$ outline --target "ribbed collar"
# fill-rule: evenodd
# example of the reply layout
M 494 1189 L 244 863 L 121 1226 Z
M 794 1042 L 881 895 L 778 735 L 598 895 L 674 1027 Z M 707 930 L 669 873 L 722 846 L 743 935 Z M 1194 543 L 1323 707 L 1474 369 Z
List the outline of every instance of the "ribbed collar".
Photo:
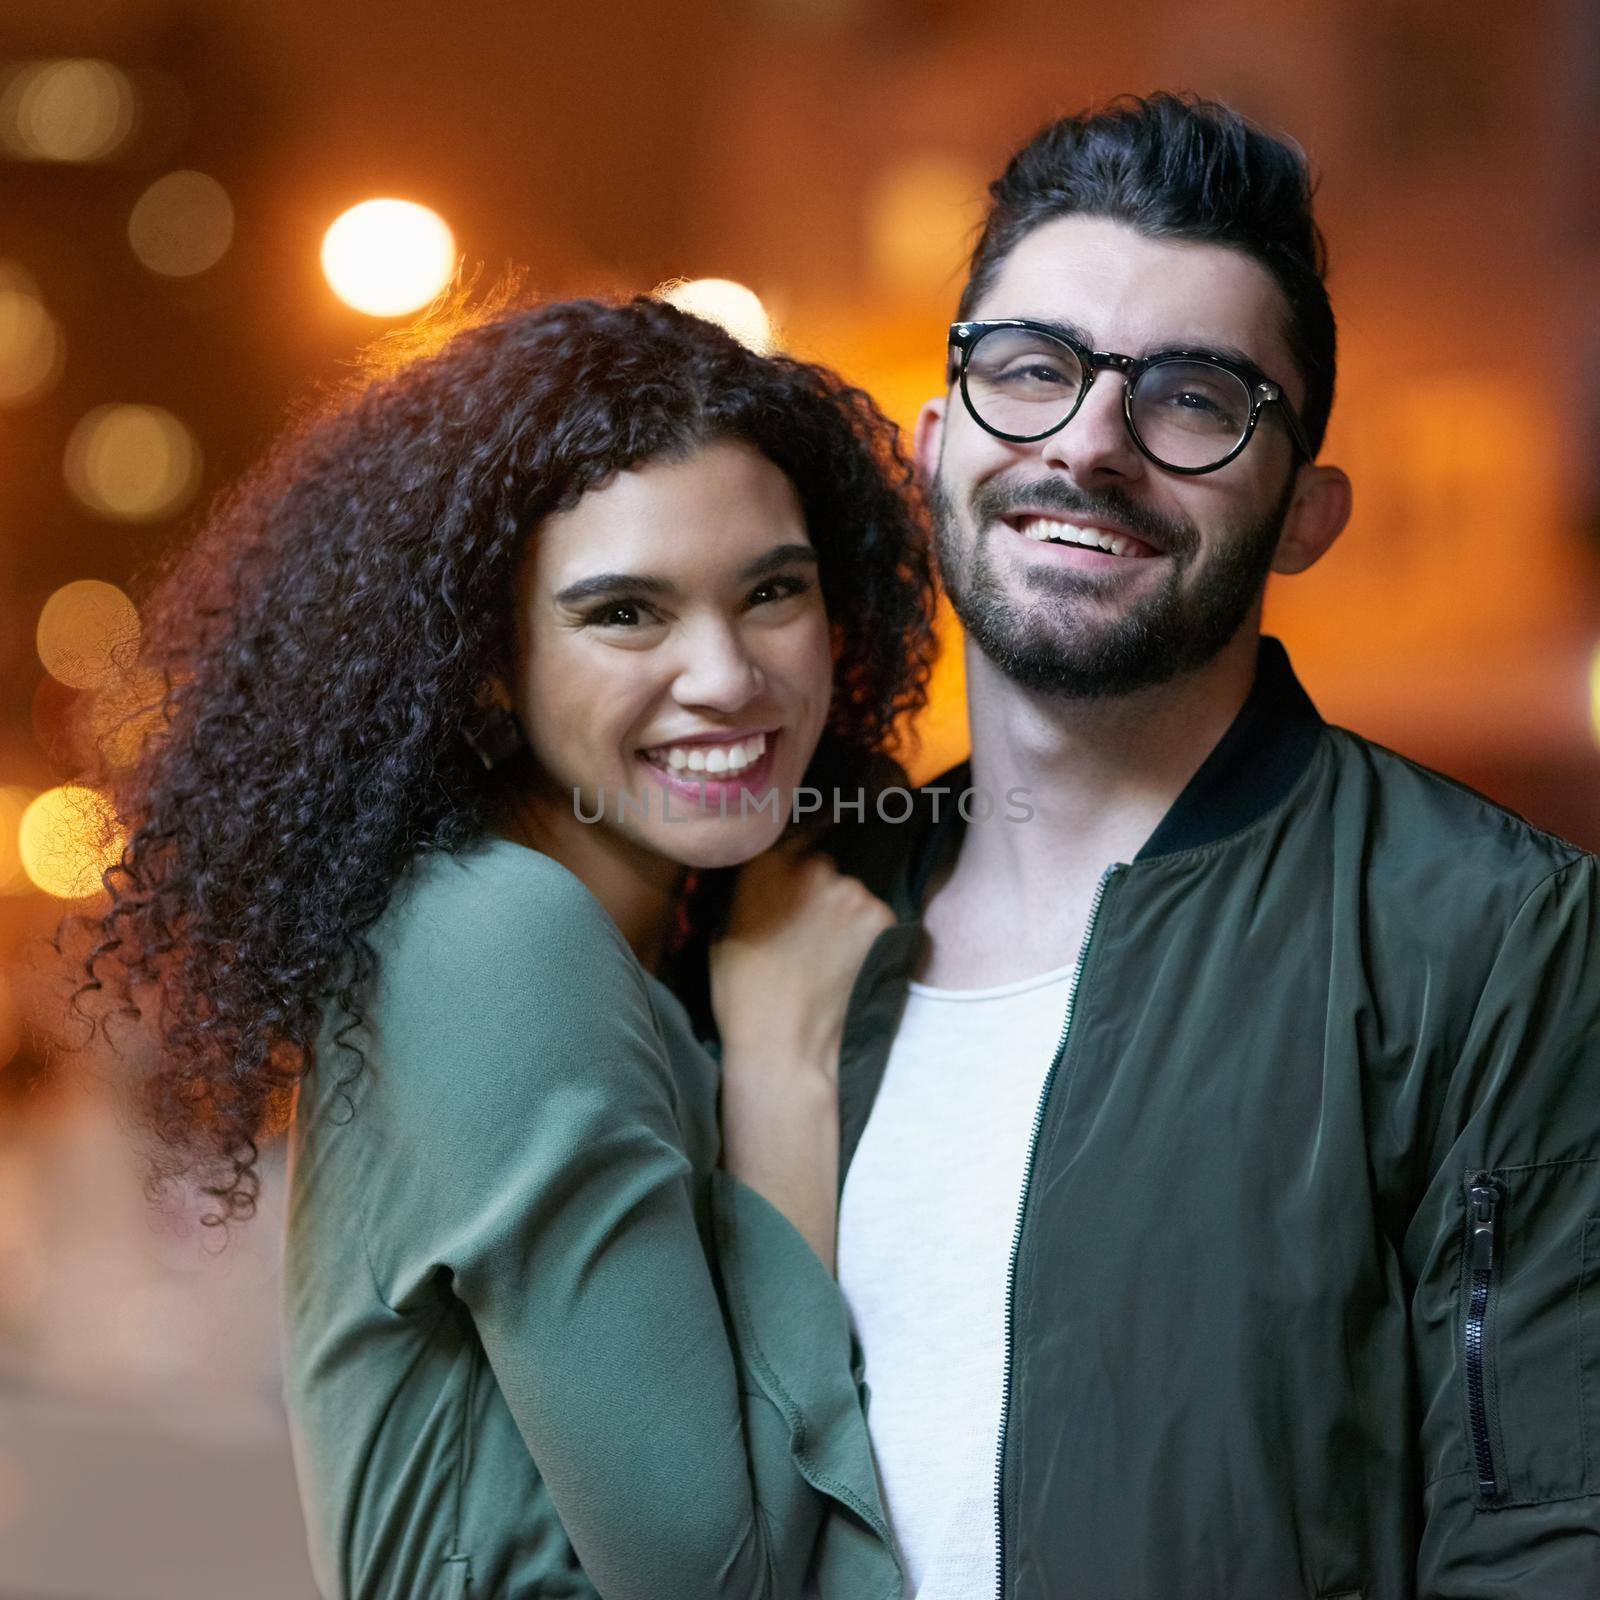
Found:
M 1244 705 L 1134 859 L 1145 861 L 1206 845 L 1238 832 L 1283 802 L 1310 762 L 1326 725 L 1294 673 L 1285 649 L 1275 637 L 1263 636 L 1259 641 L 1256 676 Z M 911 907 L 920 907 L 935 870 L 965 829 L 952 798 L 971 785 L 970 763 L 966 761 L 937 780 L 934 786 L 950 790 L 952 799 L 917 851 L 902 890 Z
M 1145 860 L 1208 844 L 1244 828 L 1284 801 L 1313 756 L 1325 724 L 1293 670 L 1284 647 L 1275 637 L 1263 636 L 1259 642 L 1256 678 L 1248 698 L 1222 737 L 1182 791 L 1135 859 Z

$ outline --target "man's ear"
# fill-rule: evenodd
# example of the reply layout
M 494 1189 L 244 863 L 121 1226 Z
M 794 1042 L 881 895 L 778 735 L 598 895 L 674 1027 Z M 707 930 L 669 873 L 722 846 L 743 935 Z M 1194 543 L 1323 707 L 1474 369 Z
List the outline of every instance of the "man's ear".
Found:
M 1346 473 L 1338 467 L 1311 465 L 1300 468 L 1298 480 L 1272 562 L 1272 571 L 1289 575 L 1307 570 L 1323 556 L 1346 526 L 1352 510 L 1352 486 Z
M 942 442 L 942 434 L 947 400 L 945 396 L 938 396 L 928 400 L 921 409 L 915 422 L 913 434 L 913 457 L 920 479 L 924 485 L 931 484 L 936 476 Z

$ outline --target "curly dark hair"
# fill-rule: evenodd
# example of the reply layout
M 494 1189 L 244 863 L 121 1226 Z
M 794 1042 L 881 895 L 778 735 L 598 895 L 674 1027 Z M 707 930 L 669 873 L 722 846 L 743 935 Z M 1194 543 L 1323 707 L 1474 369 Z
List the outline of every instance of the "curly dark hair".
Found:
M 366 936 L 418 855 L 464 848 L 490 825 L 494 782 L 460 736 L 487 675 L 511 663 L 513 574 L 523 541 L 541 520 L 645 460 L 679 458 L 716 439 L 747 442 L 794 482 L 817 555 L 837 663 L 827 740 L 830 779 L 880 763 L 901 718 L 923 706 L 933 651 L 934 584 L 920 505 L 897 432 L 865 394 L 819 366 L 752 352 L 718 327 L 644 296 L 624 304 L 578 300 L 498 310 L 421 356 L 306 414 L 212 513 L 192 545 L 170 560 L 145 605 L 143 658 L 168 684 L 157 731 L 134 766 L 107 779 L 127 844 L 104 880 L 110 903 L 91 918 L 78 993 L 103 1028 L 118 1016 L 147 1023 L 159 1047 L 141 1086 L 141 1116 L 155 1136 L 153 1186 L 185 1176 L 217 1202 L 208 1222 L 246 1220 L 256 1207 L 258 1143 L 285 1122 L 294 1086 L 311 1068 L 324 1007 L 335 1001 L 358 1027 L 377 958 Z

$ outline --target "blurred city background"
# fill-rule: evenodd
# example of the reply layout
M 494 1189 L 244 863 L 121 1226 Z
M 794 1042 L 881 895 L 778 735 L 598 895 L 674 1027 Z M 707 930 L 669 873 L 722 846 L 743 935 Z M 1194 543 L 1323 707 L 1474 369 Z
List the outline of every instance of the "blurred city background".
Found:
M 141 702 L 112 645 L 136 635 L 140 576 L 271 437 L 291 401 L 344 376 L 364 343 L 407 322 L 454 271 L 488 284 L 513 267 L 542 292 L 637 291 L 684 278 L 694 302 L 860 381 L 905 425 L 940 381 L 944 339 L 987 178 L 1042 120 L 1122 90 L 1188 89 L 1223 98 L 1302 141 L 1316 164 L 1341 334 L 1341 380 L 1327 452 L 1356 483 L 1354 526 L 1319 568 L 1272 590 L 1268 614 L 1324 714 L 1447 770 L 1580 844 L 1600 845 L 1600 297 L 1600 12 L 1593 0 L 1334 0 L 1308 8 L 1256 0 L 1080 7 L 1049 0 L 599 0 L 443 7 L 414 0 L 137 5 L 103 0 L 34 0 L 0 14 L 0 1470 L 0 1600 L 311 1599 L 280 1413 L 275 1348 L 281 1153 L 273 1151 L 262 1215 L 222 1252 L 186 1210 L 149 1208 L 111 1061 L 65 1052 L 43 940 L 99 881 L 92 852 L 60 845 L 88 747 Z M 960 661 L 947 650 L 914 768 L 927 776 L 963 753 Z

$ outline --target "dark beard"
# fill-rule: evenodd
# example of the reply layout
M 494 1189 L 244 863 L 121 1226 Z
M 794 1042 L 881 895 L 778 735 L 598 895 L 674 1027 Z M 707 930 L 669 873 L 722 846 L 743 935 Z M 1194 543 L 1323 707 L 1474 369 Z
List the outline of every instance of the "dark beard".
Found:
M 1262 594 L 1294 489 L 1292 472 L 1277 503 L 1257 523 L 1230 531 L 1187 591 L 1181 581 L 1201 542 L 1192 523 L 1157 516 L 1115 490 L 1092 496 L 1056 478 L 1009 486 L 985 485 L 973 494 L 974 540 L 963 561 L 962 534 L 955 505 L 937 476 L 929 491 L 941 574 L 956 613 L 979 648 L 1007 676 L 1024 688 L 1063 699 L 1087 699 L 1121 695 L 1170 681 L 1211 661 L 1231 641 Z M 1035 602 L 1024 611 L 1007 599 L 1002 579 L 988 556 L 988 540 L 1015 537 L 998 519 L 1025 508 L 1106 519 L 1155 544 L 1171 561 L 1166 581 L 1121 614 L 1101 621 L 1073 600 L 1105 591 L 1102 580 L 1080 571 L 1035 568 L 1028 583 Z

